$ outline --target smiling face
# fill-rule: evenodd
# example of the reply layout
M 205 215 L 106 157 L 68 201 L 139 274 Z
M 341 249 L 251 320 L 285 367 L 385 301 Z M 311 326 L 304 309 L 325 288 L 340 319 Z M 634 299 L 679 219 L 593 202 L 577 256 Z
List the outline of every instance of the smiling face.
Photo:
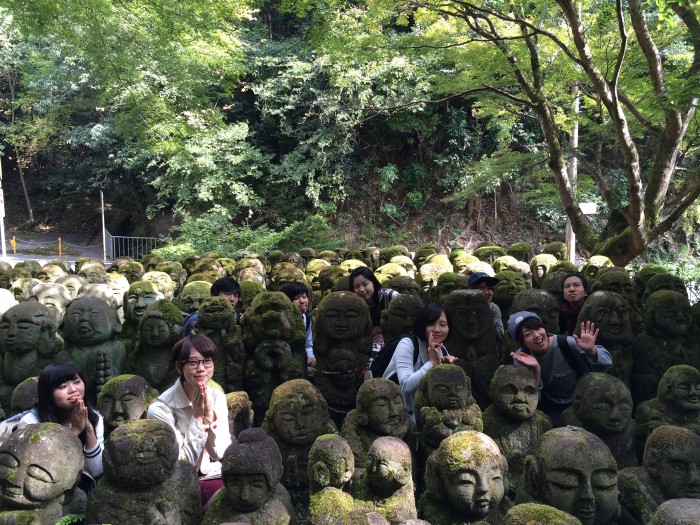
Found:
M 545 327 L 533 328 L 522 327 L 521 329 L 523 344 L 527 349 L 535 355 L 538 356 L 544 355 L 549 349 L 551 345 L 549 336 Z
M 155 290 L 148 291 L 137 289 L 131 287 L 126 297 L 125 313 L 127 317 L 137 324 L 142 319 L 146 312 L 147 308 L 163 296 Z
M 53 393 L 54 403 L 59 410 L 66 412 L 70 411 L 78 400 L 84 398 L 85 392 L 85 383 L 77 374 L 74 378 L 61 384 L 54 389 Z
M 435 343 L 443 344 L 449 334 L 449 325 L 445 314 L 443 311 L 436 321 L 426 326 L 425 340 L 427 341 L 431 340 Z
M 176 363 L 176 369 L 184 381 L 192 390 L 206 384 L 212 378 L 214 373 L 213 358 L 205 358 L 199 351 L 192 349 L 184 363 L 180 362 Z M 211 367 L 207 368 L 207 363 L 211 363 Z
M 374 398 L 367 411 L 367 427 L 376 433 L 383 435 L 387 435 L 401 437 L 405 434 L 407 415 L 399 391 L 393 395 L 387 395 L 379 394 Z

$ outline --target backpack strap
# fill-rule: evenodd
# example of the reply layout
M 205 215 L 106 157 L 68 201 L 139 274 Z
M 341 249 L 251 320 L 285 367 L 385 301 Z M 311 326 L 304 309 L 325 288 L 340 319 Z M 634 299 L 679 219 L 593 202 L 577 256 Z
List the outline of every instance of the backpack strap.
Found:
M 308 332 L 309 328 L 311 324 L 311 316 L 308 314 L 302 314 L 304 315 L 305 323 L 305 333 Z
M 569 365 L 575 372 L 578 379 L 589 372 L 588 368 L 574 352 L 569 345 L 568 340 L 566 335 L 557 335 L 558 346 L 563 356 Z

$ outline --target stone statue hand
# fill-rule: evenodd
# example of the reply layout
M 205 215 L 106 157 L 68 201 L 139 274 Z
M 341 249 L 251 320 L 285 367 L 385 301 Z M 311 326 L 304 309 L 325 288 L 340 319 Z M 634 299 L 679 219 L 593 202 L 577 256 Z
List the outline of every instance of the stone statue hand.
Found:
M 214 421 L 215 420 L 215 416 L 213 408 L 213 401 L 212 396 L 209 395 L 206 384 L 200 384 L 198 389 L 197 389 L 191 402 L 193 412 L 193 416 L 206 425 Z
M 596 329 L 594 323 L 590 321 L 586 322 L 581 324 L 581 335 L 579 336 L 575 334 L 573 336 L 576 343 L 586 354 L 589 358 L 597 358 L 597 352 L 595 346 L 596 339 L 600 329 Z

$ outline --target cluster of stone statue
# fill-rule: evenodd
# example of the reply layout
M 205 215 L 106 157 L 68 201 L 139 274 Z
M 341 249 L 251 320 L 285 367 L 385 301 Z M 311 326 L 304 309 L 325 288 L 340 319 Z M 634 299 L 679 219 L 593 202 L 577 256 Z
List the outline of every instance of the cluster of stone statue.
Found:
M 684 282 L 655 265 L 645 266 L 633 276 L 604 257 L 591 257 L 583 267 L 587 296 L 576 323 L 594 322 L 614 364 L 608 373 L 589 372 L 580 378 L 558 428 L 537 408 L 540 386 L 527 368 L 514 365 L 510 354 L 517 346 L 507 332 L 502 336 L 492 318 L 491 300 L 499 307 L 505 324 L 511 311 L 536 312 L 550 333 L 559 334 L 563 279 L 575 266 L 564 261 L 564 244 L 550 243 L 536 256 L 526 242 L 505 249 L 490 245 L 442 253 L 432 244 L 420 246 L 412 258 L 405 246 L 319 252 L 309 247 L 294 253 L 250 254 L 235 261 L 210 253 L 171 262 L 151 253 L 140 262 L 120 257 L 107 269 L 101 260 L 79 259 L 73 268 L 61 257 L 43 266 L 33 261 L 0 266 L 0 402 L 6 416 L 20 415 L 37 403 L 37 376 L 49 363 L 74 362 L 85 376 L 85 399 L 104 416 L 104 474 L 87 500 L 76 487 L 85 463 L 81 444 L 67 428 L 54 422 L 28 425 L 0 436 L 0 523 L 54 524 L 68 513 L 85 514 L 85 523 L 214 524 L 360 523 L 505 524 L 697 524 L 700 516 L 700 304 L 691 307 Z M 183 319 L 198 311 L 193 332 L 206 335 L 217 346 L 212 385 L 226 394 L 231 442 L 221 460 L 222 487 L 202 509 L 197 467 L 179 457 L 176 431 L 164 421 L 143 418 L 150 403 L 179 379 L 171 361 L 173 345 L 183 337 Z M 352 291 L 351 270 L 369 266 L 382 286 L 399 292 L 381 311 L 380 326 L 385 341 L 408 336 L 424 303 L 441 303 L 451 315 L 454 329 L 445 345 L 457 362 L 432 366 L 415 391 L 414 424 L 395 381 L 379 378 L 362 380 L 376 331 L 367 302 Z M 299 308 L 279 288 L 291 281 L 308 286 L 313 326 L 314 368 L 307 367 L 305 325 Z M 240 301 L 210 295 L 212 283 L 227 275 L 240 283 Z M 479 272 L 498 278 L 490 294 L 468 289 L 469 277 Z

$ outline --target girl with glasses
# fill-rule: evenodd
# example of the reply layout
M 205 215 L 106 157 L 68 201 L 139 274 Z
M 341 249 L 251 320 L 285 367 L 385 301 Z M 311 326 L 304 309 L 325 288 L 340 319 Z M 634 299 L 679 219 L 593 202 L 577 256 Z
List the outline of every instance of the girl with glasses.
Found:
M 231 438 L 228 425 L 228 412 L 226 399 L 224 393 L 208 385 L 213 375 L 216 350 L 214 343 L 205 335 L 198 334 L 185 337 L 173 346 L 171 361 L 179 375 L 174 385 L 157 398 L 148 408 L 147 418 L 164 420 L 174 429 L 179 447 L 179 459 L 186 459 L 197 467 L 200 477 L 200 485 L 203 504 L 222 486 L 220 459 L 231 442 Z

